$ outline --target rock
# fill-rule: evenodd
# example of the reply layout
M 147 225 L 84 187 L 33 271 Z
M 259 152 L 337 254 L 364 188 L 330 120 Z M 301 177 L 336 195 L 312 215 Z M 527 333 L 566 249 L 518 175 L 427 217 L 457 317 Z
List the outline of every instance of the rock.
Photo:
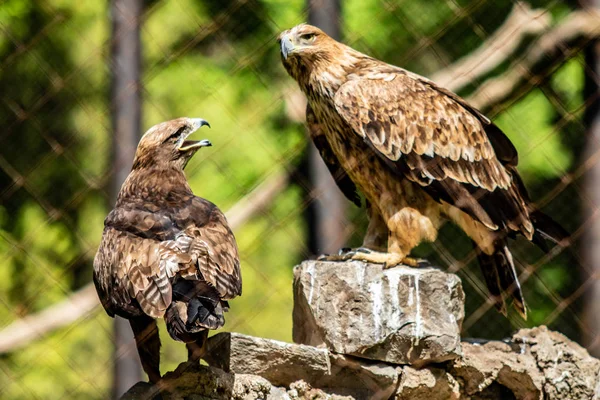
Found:
M 593 398 L 598 382 L 600 371 L 600 361 L 590 356 L 586 350 L 560 333 L 549 331 L 546 326 L 520 330 L 509 343 L 493 341 L 480 345 L 476 344 L 463 343 L 463 358 L 454 361 L 449 371 L 460 383 L 463 393 L 474 398 L 511 398 L 528 400 L 535 399 L 589 399 Z
M 320 377 L 330 373 L 329 352 L 325 349 L 320 349 L 308 346 L 287 343 L 279 341 L 254 337 L 237 333 L 224 332 L 210 337 L 207 344 L 207 353 L 204 358 L 209 365 L 219 368 L 227 372 L 240 373 L 250 373 L 264 377 L 277 386 L 288 386 L 291 382 L 302 380 L 313 382 Z
M 330 353 L 330 360 L 331 370 L 329 374 L 323 376 L 314 383 L 316 387 L 328 389 L 330 392 L 354 397 L 358 399 L 367 398 L 375 400 L 382 399 L 389 399 L 394 393 L 397 386 L 398 378 L 398 372 L 395 367 L 385 364 L 347 356 Z
M 221 370 L 192 363 L 181 363 L 174 372 L 167 373 L 160 382 L 162 400 L 202 399 L 206 398 L 215 399 L 228 399 L 245 400 L 266 399 L 271 389 L 271 384 L 263 377 L 242 374 L 238 375 L 227 373 Z
M 463 392 L 469 396 L 476 396 L 488 392 L 488 396 L 493 392 L 501 392 L 505 387 L 512 396 L 508 398 L 533 400 L 542 398 L 544 377 L 537 368 L 535 361 L 525 350 L 514 351 L 509 344 L 495 341 L 491 341 L 482 345 L 478 344 L 463 343 L 463 357 L 459 360 L 455 360 L 450 372 L 461 384 Z
M 459 385 L 453 376 L 443 369 L 432 367 L 425 369 L 418 370 L 408 366 L 404 366 L 401 370 L 401 378 L 400 383 L 396 392 L 396 400 L 433 400 L 437 399 L 456 400 L 460 399 L 461 394 Z
M 293 338 L 296 343 L 328 348 L 334 352 L 399 364 L 411 364 L 417 366 L 454 359 L 461 355 L 460 331 L 464 313 L 464 295 L 459 277 L 433 268 L 413 268 L 402 266 L 384 270 L 381 265 L 358 262 L 334 262 L 306 261 L 294 269 L 294 291 Z
M 236 374 L 234 377 L 234 383 L 232 393 L 232 399 L 246 400 L 263 399 L 275 400 L 272 392 L 273 388 L 269 381 L 259 376 L 248 374 Z
M 544 325 L 533 329 L 522 329 L 512 337 L 513 343 L 531 354 L 544 377 L 543 390 L 547 399 L 590 399 L 595 396 L 600 396 L 597 392 L 600 374 L 600 360 L 591 357 L 586 350 L 560 333 L 548 330 Z
M 259 376 L 248 374 L 237 374 L 227 373 L 218 369 L 190 363 L 181 363 L 175 371 L 166 374 L 156 386 L 140 381 L 121 397 L 121 400 L 349 400 L 360 399 L 369 397 L 359 397 L 343 396 L 313 387 L 309 384 L 301 380 L 290 383 L 289 388 L 272 386 L 267 380 Z
M 314 388 L 307 383 L 301 380 L 293 383 L 290 386 L 290 390 L 287 391 L 289 398 L 293 400 L 353 400 L 358 398 L 353 397 L 327 393 L 322 390 Z
M 428 365 L 418 369 L 409 365 L 395 366 L 362 358 L 333 353 L 326 349 L 287 343 L 236 334 L 219 334 L 209 339 L 209 354 L 206 358 L 214 365 L 221 365 L 229 371 L 184 362 L 173 372 L 169 373 L 155 386 L 139 382 L 121 398 L 128 400 L 154 399 L 173 400 L 227 399 L 244 400 L 316 400 L 388 399 L 405 400 L 439 400 L 458 399 L 481 400 L 536 400 L 599 399 L 600 361 L 590 356 L 587 351 L 561 334 L 540 327 L 521 330 L 508 342 L 463 343 L 463 355 L 459 358 L 442 364 Z
M 152 399 L 158 395 L 158 389 L 151 384 L 146 382 L 138 382 L 133 386 L 125 393 L 120 397 L 120 400 L 127 400 L 148 399 L 148 400 Z
M 175 371 L 167 373 L 159 383 L 155 386 L 142 382 L 135 385 L 120 398 L 124 400 L 147 400 L 151 399 L 170 400 L 223 400 L 227 399 L 244 400 L 256 400 L 260 399 L 279 400 L 276 396 L 269 395 L 273 386 L 265 379 L 258 376 L 241 374 L 237 375 L 227 373 L 221 370 L 192 363 L 181 363 Z
M 207 354 L 204 358 L 212 366 L 237 374 L 251 374 L 258 375 L 270 381 L 272 385 L 289 387 L 292 383 L 300 380 L 314 388 L 326 389 L 328 393 L 352 396 L 356 398 L 387 399 L 393 394 L 397 385 L 398 375 L 395 367 L 384 364 L 332 353 L 325 349 L 254 337 L 236 333 L 220 333 L 208 339 Z

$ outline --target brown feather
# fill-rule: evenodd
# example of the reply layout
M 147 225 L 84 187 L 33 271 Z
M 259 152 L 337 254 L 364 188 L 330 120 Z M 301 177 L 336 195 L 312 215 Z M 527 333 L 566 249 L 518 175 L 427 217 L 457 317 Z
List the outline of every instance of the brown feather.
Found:
M 306 120 L 309 134 L 327 167 L 339 188 L 345 196 L 357 206 L 361 207 L 361 200 L 356 186 L 342 167 L 339 162 L 325 136 L 322 127 L 317 123 L 315 115 L 310 106 L 307 106 L 306 115 Z

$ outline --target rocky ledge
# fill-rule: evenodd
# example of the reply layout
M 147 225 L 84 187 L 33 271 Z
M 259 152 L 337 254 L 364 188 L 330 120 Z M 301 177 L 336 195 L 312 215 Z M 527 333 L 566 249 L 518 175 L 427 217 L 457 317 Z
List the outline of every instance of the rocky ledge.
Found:
M 183 363 L 173 372 L 167 374 L 156 388 L 143 382 L 135 386 L 122 398 L 128 400 L 151 399 L 160 393 L 162 400 L 197 399 L 281 400 L 286 399 L 395 399 L 399 400 L 494 399 L 516 399 L 520 400 L 547 399 L 600 399 L 600 361 L 590 356 L 587 351 L 561 334 L 540 326 L 539 328 L 521 330 L 507 342 L 493 341 L 482 344 L 462 343 L 462 357 L 447 362 L 428 365 L 422 368 L 371 361 L 355 357 L 336 354 L 324 349 L 231 333 L 218 334 L 209 339 L 210 353 L 207 357 L 210 367 Z
M 183 363 L 173 372 L 169 373 L 155 386 L 139 382 L 123 399 L 270 399 L 382 399 L 413 400 L 464 399 L 480 400 L 503 399 L 600 399 L 600 361 L 590 356 L 587 351 L 561 334 L 542 327 L 521 330 L 507 341 L 470 342 L 461 340 L 459 335 L 464 314 L 464 294 L 458 277 L 433 268 L 400 267 L 384 270 L 381 266 L 354 262 L 339 263 L 308 261 L 295 268 L 293 326 L 294 344 L 235 333 L 220 333 L 209 338 L 205 360 L 208 366 Z

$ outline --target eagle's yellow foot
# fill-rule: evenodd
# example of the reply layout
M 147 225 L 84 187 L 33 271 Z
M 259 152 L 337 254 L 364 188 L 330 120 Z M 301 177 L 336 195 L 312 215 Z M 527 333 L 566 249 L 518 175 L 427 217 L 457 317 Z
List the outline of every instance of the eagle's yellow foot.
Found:
M 403 259 L 400 254 L 375 251 L 363 247 L 359 248 L 353 249 L 344 248 L 340 250 L 339 254 L 335 255 L 322 255 L 317 259 L 321 261 L 344 261 L 353 260 L 362 261 L 370 263 L 383 264 L 385 268 L 390 268 L 402 263 Z
M 383 252 L 377 251 L 362 247 L 353 249 L 347 248 L 340 249 L 339 253 L 334 255 L 322 255 L 318 257 L 318 261 L 343 261 L 354 260 L 367 262 L 371 263 L 382 264 L 385 269 L 392 268 L 402 264 L 405 265 L 416 268 L 421 267 L 430 267 L 431 265 L 427 260 L 408 257 L 403 257 L 399 254 L 395 253 Z
M 353 256 L 357 253 L 369 253 L 373 251 L 366 248 L 361 247 L 356 249 L 348 248 L 341 248 L 337 254 L 323 254 L 316 259 L 319 261 L 345 261 L 354 259 Z

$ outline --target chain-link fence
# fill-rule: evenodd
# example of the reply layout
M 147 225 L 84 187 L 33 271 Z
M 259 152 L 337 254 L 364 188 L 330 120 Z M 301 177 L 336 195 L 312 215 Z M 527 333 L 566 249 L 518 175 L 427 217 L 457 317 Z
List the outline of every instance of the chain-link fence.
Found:
M 91 282 L 92 260 L 100 240 L 105 215 L 112 206 L 115 184 L 129 168 L 131 148 L 120 132 L 136 126 L 135 112 L 125 107 L 141 98 L 141 131 L 156 123 L 182 116 L 206 118 L 213 128 L 196 134 L 211 140 L 214 147 L 200 151 L 186 169 L 193 192 L 216 203 L 227 215 L 238 240 L 244 281 L 244 296 L 232 301 L 225 329 L 291 342 L 292 267 L 317 253 L 334 251 L 342 245 L 359 246 L 366 229 L 366 213 L 344 200 L 312 152 L 303 125 L 305 99 L 281 65 L 275 38 L 281 31 L 309 19 L 339 32 L 344 42 L 365 53 L 426 76 L 456 92 L 494 119 L 520 151 L 519 169 L 535 203 L 572 233 L 572 246 L 545 254 L 523 239 L 511 243 L 530 313 L 527 322 L 510 313 L 508 319 L 497 313 L 490 301 L 468 238 L 454 226 L 444 226 L 436 243 L 419 246 L 415 254 L 460 275 L 467 294 L 463 337 L 502 338 L 521 327 L 545 324 L 600 353 L 600 302 L 597 278 L 600 264 L 598 206 L 600 202 L 600 89 L 600 5 L 556 1 L 426 0 L 361 0 L 315 1 L 243 0 L 63 1 L 5 0 L 0 6 L 0 272 L 0 398 L 106 398 L 111 391 L 113 364 L 122 358 L 137 357 L 130 340 L 115 339 L 114 322 L 101 309 Z M 162 371 L 171 370 L 186 358 L 185 347 L 170 340 L 163 327 Z M 138 27 L 142 56 L 133 54 Z M 139 11 L 126 8 L 137 2 Z

